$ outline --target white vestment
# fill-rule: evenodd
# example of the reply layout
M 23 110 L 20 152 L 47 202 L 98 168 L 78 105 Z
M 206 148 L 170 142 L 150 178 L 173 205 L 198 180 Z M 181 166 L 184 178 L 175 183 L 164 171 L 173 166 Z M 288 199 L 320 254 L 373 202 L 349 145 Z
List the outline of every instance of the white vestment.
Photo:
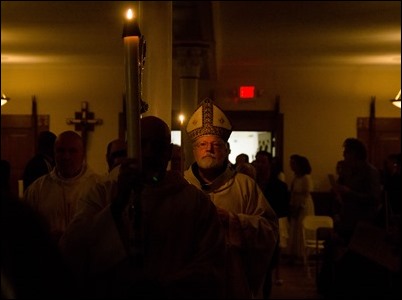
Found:
M 60 176 L 55 168 L 48 174 L 42 176 L 33 182 L 27 189 L 24 194 L 24 200 L 43 216 L 50 226 L 51 234 L 61 235 L 65 230 L 77 211 L 77 201 L 94 186 L 102 177 L 97 174 L 89 167 L 85 166 L 78 176 L 73 178 L 65 179 Z
M 225 172 L 208 185 L 203 185 L 195 175 L 198 167 L 194 164 L 183 174 L 187 180 L 198 188 L 208 194 L 215 205 L 228 211 L 232 217 L 226 228 L 226 241 L 228 249 L 227 256 L 227 286 L 226 297 L 230 299 L 243 299 L 258 298 L 262 296 L 262 287 L 266 273 L 269 267 L 279 237 L 278 220 L 273 210 L 255 181 L 245 174 L 237 173 L 228 165 Z

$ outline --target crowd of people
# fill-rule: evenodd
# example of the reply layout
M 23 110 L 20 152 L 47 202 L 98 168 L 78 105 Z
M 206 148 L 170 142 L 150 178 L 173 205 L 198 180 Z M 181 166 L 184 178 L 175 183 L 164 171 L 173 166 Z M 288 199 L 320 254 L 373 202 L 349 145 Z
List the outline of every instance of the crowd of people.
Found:
M 8 229 L 3 241 L 2 283 L 2 298 L 7 299 L 17 298 L 54 297 L 104 299 L 112 298 L 177 299 L 270 299 L 272 284 L 282 284 L 280 269 L 281 259 L 285 254 L 291 264 L 302 264 L 304 252 L 302 221 L 305 216 L 314 214 L 312 167 L 307 157 L 293 153 L 288 160 L 294 176 L 286 182 L 281 166 L 273 155 L 265 150 L 257 151 L 253 162 L 243 152 L 234 163 L 229 161 L 230 147 L 228 140 L 232 131 L 232 124 L 223 111 L 209 99 L 204 99 L 189 119 L 186 131 L 192 144 L 194 161 L 187 170 L 183 170 L 180 147 L 171 143 L 171 132 L 168 125 L 159 117 L 149 116 L 141 118 L 141 158 L 127 157 L 127 141 L 116 138 L 107 144 L 105 157 L 108 168 L 106 174 L 96 174 L 87 163 L 82 137 L 74 131 L 65 131 L 57 136 L 49 131 L 39 134 L 38 154 L 27 164 L 24 175 L 25 190 L 23 199 L 15 199 L 8 193 L 10 165 L 2 159 L 2 225 Z M 400 189 L 396 184 L 400 178 L 400 156 L 390 156 L 387 172 L 382 174 L 367 162 L 367 154 L 363 143 L 354 138 L 347 138 L 344 143 L 344 160 L 337 163 L 338 176 L 332 190 L 338 209 L 334 215 L 334 232 L 326 242 L 326 257 L 332 267 L 338 249 L 348 246 L 360 221 L 366 221 L 389 224 L 389 210 L 394 223 L 400 215 Z M 390 202 L 385 212 L 381 195 L 382 185 Z M 40 268 L 37 258 L 44 267 L 31 282 L 32 269 Z M 320 287 L 329 285 L 324 268 Z M 27 226 L 30 230 L 22 234 L 21 225 Z M 339 272 L 346 270 L 343 264 Z

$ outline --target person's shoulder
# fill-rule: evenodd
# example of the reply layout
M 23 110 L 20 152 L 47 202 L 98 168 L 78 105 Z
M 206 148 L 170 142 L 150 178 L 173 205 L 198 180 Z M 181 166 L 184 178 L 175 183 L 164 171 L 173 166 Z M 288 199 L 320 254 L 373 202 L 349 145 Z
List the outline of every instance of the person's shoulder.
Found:
M 184 171 L 183 176 L 186 181 L 191 184 L 197 187 L 197 188 L 201 188 L 201 184 L 198 179 L 193 172 L 191 165 L 187 170 Z
M 239 180 L 250 181 L 250 180 L 252 181 L 256 181 L 253 178 L 246 174 L 241 172 L 236 172 L 234 176 L 236 178 Z
M 38 153 L 34 155 L 30 158 L 28 162 L 37 161 L 43 161 L 44 157 L 42 154 Z
M 248 175 L 242 173 L 238 173 L 238 171 L 232 178 L 233 181 L 238 183 L 237 184 L 251 187 L 258 186 L 257 181 L 252 178 Z
M 191 193 L 195 195 L 200 196 L 202 198 L 209 197 L 208 194 L 205 193 L 194 185 L 189 182 L 186 180 L 185 179 L 186 184 L 185 182 L 183 189 L 183 192 Z
M 172 180 L 174 180 L 176 188 L 177 187 L 181 187 L 181 190 L 184 191 L 193 193 L 206 195 L 206 194 L 191 182 L 188 178 L 183 175 L 182 175 L 177 171 L 172 170 L 167 172 L 167 173 Z
M 26 187 L 24 194 L 29 195 L 31 195 L 39 193 L 47 193 L 46 189 L 54 185 L 56 181 L 55 180 L 51 175 L 52 174 L 48 173 L 37 178 Z
M 32 169 L 34 170 L 38 168 L 46 168 L 47 170 L 47 167 L 45 159 L 42 155 L 37 154 L 30 159 L 29 159 L 25 166 L 25 170 L 27 171 Z
M 273 182 L 274 182 L 274 184 L 282 188 L 286 188 L 286 189 L 288 188 L 288 184 L 280 179 L 279 178 L 275 178 Z
M 313 178 L 311 174 L 305 174 L 299 178 L 301 178 L 301 179 L 305 181 L 309 181 L 309 182 L 313 180 Z
M 53 182 L 53 177 L 52 179 L 51 173 L 47 173 L 45 174 L 40 176 L 33 181 L 30 185 L 42 185 L 49 182 Z
M 379 169 L 371 163 L 366 161 L 361 163 L 360 163 L 356 169 L 356 170 L 360 175 L 358 176 L 381 176 L 381 173 Z
M 204 201 L 210 202 L 211 199 L 209 195 L 190 182 L 180 174 L 173 171 L 168 172 L 170 178 L 175 177 L 169 180 L 171 184 L 174 179 L 174 186 L 168 191 L 173 192 L 177 197 L 181 197 L 186 198 L 186 202 L 199 202 L 197 201 L 206 202 Z
M 85 171 L 83 175 L 83 177 L 85 177 L 89 180 L 94 180 L 92 181 L 98 182 L 103 181 L 105 179 L 104 175 L 100 174 L 96 172 L 89 166 L 87 166 Z
M 192 169 L 192 167 L 191 165 L 188 169 L 184 170 L 183 175 L 184 178 L 188 178 L 194 176 Z

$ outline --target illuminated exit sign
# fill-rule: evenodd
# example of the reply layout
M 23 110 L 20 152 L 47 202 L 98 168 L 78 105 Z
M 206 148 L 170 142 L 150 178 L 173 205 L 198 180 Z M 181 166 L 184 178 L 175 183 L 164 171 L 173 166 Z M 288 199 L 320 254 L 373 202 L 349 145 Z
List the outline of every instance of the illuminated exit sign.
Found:
M 239 91 L 239 97 L 242 99 L 250 99 L 255 98 L 255 86 L 240 86 Z

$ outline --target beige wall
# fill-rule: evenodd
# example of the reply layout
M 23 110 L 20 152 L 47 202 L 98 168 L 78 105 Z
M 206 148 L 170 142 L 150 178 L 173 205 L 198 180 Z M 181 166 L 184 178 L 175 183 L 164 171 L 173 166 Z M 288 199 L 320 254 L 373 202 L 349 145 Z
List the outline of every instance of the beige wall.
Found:
M 74 113 L 80 111 L 82 101 L 88 101 L 90 111 L 95 113 L 95 118 L 103 119 L 103 124 L 95 126 L 95 131 L 88 134 L 88 163 L 98 172 L 104 173 L 107 169 L 105 160 L 106 146 L 109 141 L 118 137 L 118 113 L 122 111 L 122 95 L 124 88 L 124 73 L 120 67 L 113 70 L 104 70 L 96 68 L 72 69 L 37 67 L 15 68 L 2 67 L 1 74 L 2 87 L 7 86 L 7 94 L 12 100 L 1 108 L 1 114 L 31 114 L 32 102 L 32 95 L 36 95 L 38 114 L 50 115 L 50 130 L 57 134 L 67 130 L 74 130 L 74 126 L 66 123 L 66 118 L 74 118 Z M 73 79 L 78 77 L 82 79 L 79 82 Z
M 400 88 L 400 62 L 394 65 L 370 66 L 306 68 L 299 72 L 289 67 L 281 71 L 250 68 L 241 70 L 219 69 L 219 79 L 216 85 L 206 82 L 200 81 L 200 98 L 208 96 L 214 91 L 217 103 L 224 109 L 237 110 L 259 110 L 272 109 L 275 96 L 279 95 L 281 99 L 281 112 L 284 116 L 284 164 L 286 177 L 289 181 L 292 176 L 288 162 L 289 156 L 295 152 L 309 157 L 313 170 L 312 175 L 318 191 L 329 189 L 327 174 L 334 172 L 336 162 L 342 158 L 342 143 L 345 137 L 356 137 L 356 118 L 369 116 L 370 96 L 376 96 L 376 117 L 400 117 L 401 111 L 390 104 L 389 99 L 395 96 Z M 83 100 L 89 102 L 89 110 L 95 113 L 95 117 L 103 119 L 103 124 L 95 127 L 95 131 L 89 134 L 88 149 L 88 163 L 99 173 L 106 172 L 105 152 L 107 143 L 118 136 L 118 113 L 122 111 L 122 95 L 124 91 L 123 41 L 115 47 L 121 47 L 122 59 L 113 69 L 104 69 L 100 67 L 83 67 L 67 68 L 57 65 L 46 67 L 42 65 L 1 65 L 1 86 L 12 101 L 1 108 L 1 114 L 31 114 L 32 94 L 37 96 L 38 114 L 50 114 L 50 129 L 57 134 L 75 127 L 66 124 L 66 119 L 74 117 L 74 113 L 79 111 Z M 151 106 L 151 113 L 159 116 L 169 123 L 171 107 L 177 108 L 178 82 L 171 78 L 172 65 L 171 56 L 171 1 L 157 3 L 165 6 L 163 10 L 158 10 L 159 27 L 149 24 L 141 24 L 142 30 L 147 40 L 147 58 L 145 67 L 144 98 Z M 236 103 L 229 93 L 240 85 L 251 84 L 264 91 L 261 97 L 248 103 Z M 155 17 L 153 9 L 157 2 L 142 2 L 142 14 Z
M 36 94 L 38 114 L 50 115 L 50 130 L 57 134 L 67 130 L 74 130 L 74 126 L 66 124 L 66 118 L 74 118 L 74 113 L 81 111 L 81 102 L 86 100 L 89 104 L 89 111 L 94 112 L 96 117 L 103 119 L 103 125 L 95 125 L 95 131 L 88 134 L 88 162 L 97 173 L 104 173 L 108 170 L 105 159 L 106 147 L 108 142 L 118 137 L 118 114 L 123 111 L 122 97 L 125 90 L 124 57 L 123 39 L 115 46 L 121 48 L 121 63 L 110 69 L 97 66 L 85 66 L 66 67 L 56 64 L 49 66 L 38 64 L 30 65 L 2 64 L 1 73 L 1 88 L 12 101 L 1 107 L 1 114 L 31 114 L 32 106 L 32 96 Z M 170 124 L 171 97 L 171 71 L 172 58 L 171 49 L 171 27 L 172 9 L 170 1 L 162 2 L 151 1 L 147 2 L 142 1 L 140 9 L 143 16 L 147 16 L 148 20 L 152 20 L 156 18 L 162 22 L 159 26 L 150 25 L 145 21 L 140 24 L 142 33 L 147 41 L 147 58 L 144 74 L 144 99 L 149 103 L 150 109 L 148 113 L 158 116 Z M 157 4 L 159 9 L 154 9 Z
M 224 79 L 218 84 L 219 88 L 216 99 L 222 108 L 228 110 L 269 110 L 273 108 L 276 95 L 280 96 L 280 110 L 284 115 L 284 172 L 289 183 L 293 175 L 289 166 L 289 156 L 296 153 L 306 156 L 310 161 L 313 170 L 312 174 L 316 191 L 327 191 L 330 187 L 327 177 L 327 173 L 334 173 L 336 162 L 342 158 L 342 144 L 345 138 L 357 136 L 356 121 L 358 117 L 369 117 L 369 109 L 372 95 L 376 97 L 376 117 L 401 117 L 401 111 L 390 103 L 390 99 L 395 97 L 400 88 L 400 65 L 395 64 L 386 66 L 371 65 L 347 67 L 343 66 L 328 68 L 329 67 L 311 68 L 307 67 L 300 71 L 290 68 L 284 69 L 280 74 L 267 71 L 256 74 L 246 70 L 239 71 L 229 70 L 220 71 Z M 262 96 L 252 101 L 242 102 L 237 102 L 230 92 L 240 85 L 254 85 L 259 89 L 263 90 Z

